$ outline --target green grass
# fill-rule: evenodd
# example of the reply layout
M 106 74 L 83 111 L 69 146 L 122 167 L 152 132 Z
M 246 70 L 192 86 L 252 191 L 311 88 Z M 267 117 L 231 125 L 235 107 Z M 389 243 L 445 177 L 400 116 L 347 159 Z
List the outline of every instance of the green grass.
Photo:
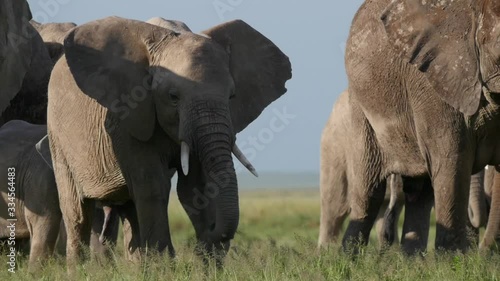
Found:
M 103 263 L 94 260 L 88 261 L 78 267 L 76 277 L 80 280 L 279 280 L 480 280 L 500 280 L 500 254 L 481 254 L 473 250 L 465 255 L 457 254 L 436 255 L 431 249 L 425 257 L 407 258 L 394 248 L 382 254 L 378 252 L 374 237 L 368 247 L 361 252 L 357 259 L 353 259 L 343 254 L 337 245 L 320 252 L 316 250 L 319 222 L 319 193 L 315 190 L 297 190 L 295 191 L 248 191 L 240 193 L 241 219 L 238 233 L 233 241 L 231 250 L 225 260 L 225 269 L 218 272 L 212 264 L 206 269 L 198 257 L 193 254 L 194 232 L 184 212 L 177 201 L 176 196 L 172 196 L 170 208 L 171 231 L 178 258 L 171 260 L 167 256 L 152 255 L 143 265 L 126 262 L 123 258 L 123 247 L 120 242 L 115 251 L 114 261 Z M 7 273 L 6 254 L 2 254 L 0 261 L 0 280 L 68 280 L 63 258 L 53 258 L 36 274 L 28 274 L 26 257 L 18 257 L 19 268 L 15 274 Z M 433 244 L 435 230 L 431 229 L 431 240 Z

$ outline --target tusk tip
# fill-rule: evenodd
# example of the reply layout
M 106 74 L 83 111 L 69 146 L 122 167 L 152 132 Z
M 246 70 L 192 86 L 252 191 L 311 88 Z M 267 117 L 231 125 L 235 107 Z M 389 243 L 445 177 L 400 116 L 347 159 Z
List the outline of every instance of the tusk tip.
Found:
M 189 168 L 190 167 L 182 166 L 182 170 L 184 175 L 187 176 L 189 172 Z
M 254 176 L 258 178 L 259 176 L 256 170 L 255 169 L 251 169 L 250 171 Z

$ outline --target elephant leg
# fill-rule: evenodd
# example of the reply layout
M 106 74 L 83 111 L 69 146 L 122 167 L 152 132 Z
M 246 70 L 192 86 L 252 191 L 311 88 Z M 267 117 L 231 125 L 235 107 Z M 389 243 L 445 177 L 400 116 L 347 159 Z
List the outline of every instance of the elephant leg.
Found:
M 480 244 L 480 249 L 487 249 L 492 247 L 496 243 L 498 248 L 500 237 L 500 181 L 500 166 L 497 166 L 491 184 L 491 206 L 486 229 L 484 236 Z
M 357 254 L 358 248 L 367 244 L 369 239 L 369 235 L 384 199 L 386 188 L 386 180 L 384 179 L 378 182 L 374 180 L 370 181 L 366 178 L 361 176 L 348 181 L 353 184 L 350 187 L 350 203 L 351 208 L 349 224 L 345 233 L 342 243 L 344 250 L 354 249 L 354 254 Z
M 61 219 L 59 227 L 59 231 L 58 236 L 56 242 L 55 251 L 58 255 L 65 256 L 66 254 L 66 247 L 67 237 L 65 225 L 63 220 Z
M 370 232 L 385 197 L 386 187 L 386 176 L 382 174 L 383 163 L 381 161 L 383 158 L 379 149 L 373 130 L 361 109 L 353 106 L 351 115 L 353 127 L 352 136 L 356 136 L 353 140 L 351 149 L 352 153 L 352 163 L 348 165 L 348 177 L 350 204 L 351 208 L 350 217 L 350 222 L 344 235 L 342 243 L 344 250 L 349 250 L 351 247 L 356 255 L 359 247 L 368 244 Z
M 154 195 L 156 193 L 136 195 L 152 186 L 142 184 L 140 183 L 145 183 L 144 177 L 143 180 L 132 180 L 130 185 L 134 186 L 134 201 L 136 208 L 142 249 L 150 248 L 152 247 L 162 253 L 166 247 L 171 258 L 175 257 L 175 251 L 171 239 L 169 227 L 169 222 L 167 213 L 170 190 L 165 190 L 164 186 L 158 187 L 156 189 L 163 189 L 162 195 Z
M 403 231 L 401 241 L 402 247 L 404 252 L 410 255 L 425 252 L 427 247 L 430 223 L 430 216 L 434 201 L 433 200 L 433 192 L 431 183 L 429 178 L 408 178 L 404 177 L 403 182 L 405 194 L 405 215 L 403 227 Z
M 66 231 L 67 240 L 66 245 L 66 250 L 68 269 L 70 274 L 74 273 L 76 266 L 83 257 L 82 245 L 88 246 L 90 243 L 90 236 L 92 221 L 93 210 L 95 204 L 93 200 L 85 198 L 82 201 L 79 197 L 76 184 L 67 164 L 61 159 L 57 159 L 53 154 L 53 160 L 55 170 L 57 187 L 61 211 Z
M 66 245 L 66 249 L 68 268 L 71 268 L 77 265 L 80 261 L 85 259 L 83 247 L 88 247 L 90 244 L 90 237 L 92 222 L 92 217 L 94 205 L 94 201 L 91 199 L 85 199 L 82 201 L 72 202 L 72 204 L 63 203 L 64 206 L 61 209 L 66 230 L 67 240 Z M 60 202 L 70 202 L 62 197 L 61 197 Z
M 59 211 L 41 216 L 41 215 L 33 212 L 27 208 L 26 209 L 25 217 L 30 233 L 30 247 L 29 266 L 30 270 L 35 270 L 40 267 L 40 262 L 45 260 L 54 253 L 55 244 L 58 236 L 61 219 L 61 214 Z
M 486 226 L 487 220 L 487 204 L 484 183 L 485 173 L 484 169 L 477 173 L 471 176 L 471 180 L 469 194 L 469 202 L 468 209 L 469 219 L 467 222 L 468 232 L 470 235 L 470 239 L 473 244 L 477 246 L 479 242 L 479 229 L 484 226 Z
M 342 228 L 344 222 L 349 213 L 348 186 L 346 172 L 346 165 L 344 159 L 338 159 L 338 155 L 322 155 L 321 163 L 320 186 L 321 208 L 319 237 L 318 242 L 318 247 L 326 246 L 330 243 L 335 242 Z
M 344 236 L 342 243 L 344 249 L 347 250 L 351 248 L 354 249 L 354 254 L 357 254 L 358 248 L 367 244 L 369 239 L 369 235 L 384 199 L 384 197 L 386 186 L 385 179 L 382 182 L 369 184 L 357 184 L 360 186 L 368 186 L 368 191 L 357 190 L 352 192 L 351 203 L 350 221 Z
M 135 204 L 140 233 L 141 249 L 154 249 L 161 253 L 166 249 L 171 257 L 175 257 L 175 251 L 171 241 L 167 211 L 170 192 L 168 183 L 171 179 L 166 176 L 167 171 L 161 160 L 161 156 L 154 145 L 148 145 L 135 139 L 130 139 L 129 146 L 125 147 L 118 145 L 115 147 L 117 157 L 130 193 Z
M 133 201 L 129 201 L 122 205 L 116 207 L 122 222 L 124 247 L 126 259 L 133 262 L 139 262 L 141 259 L 141 253 L 139 249 L 141 241 L 140 237 L 140 233 L 137 215 L 135 205 Z
M 453 164 L 459 162 L 455 160 L 451 163 L 444 163 L 438 168 L 433 169 L 432 185 L 434 189 L 436 224 L 436 237 L 435 246 L 436 250 L 451 250 L 449 251 L 459 250 L 464 251 L 468 249 L 470 244 L 467 235 L 468 205 L 470 178 L 472 167 L 461 168 Z

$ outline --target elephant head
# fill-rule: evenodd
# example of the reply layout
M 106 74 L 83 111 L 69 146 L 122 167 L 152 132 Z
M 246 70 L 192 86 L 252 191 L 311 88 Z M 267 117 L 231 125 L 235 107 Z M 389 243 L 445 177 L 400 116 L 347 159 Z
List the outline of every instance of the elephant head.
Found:
M 264 108 L 286 92 L 285 83 L 291 76 L 291 66 L 287 56 L 268 39 L 241 20 L 224 23 L 203 32 L 206 36 L 202 36 L 189 32 L 180 33 L 143 22 L 115 17 L 109 17 L 76 27 L 65 37 L 64 50 L 67 63 L 76 83 L 83 93 L 94 99 L 108 110 L 106 114 L 114 116 L 132 137 L 145 142 L 149 141 L 158 130 L 162 131 L 175 143 L 180 154 L 179 167 L 185 174 L 189 174 L 189 156 L 200 164 L 209 180 L 216 183 L 219 191 L 216 212 L 216 224 L 210 236 L 213 242 L 232 238 L 237 228 L 239 215 L 237 184 L 231 152 L 242 159 L 246 166 L 253 169 L 235 146 L 235 135 L 261 114 Z
M 152 24 L 153 25 L 154 25 L 162 27 L 173 31 L 177 33 L 190 32 L 192 32 L 187 25 L 183 22 L 175 20 L 169 20 L 159 17 L 154 17 L 145 22 Z
M 478 110 L 483 92 L 487 99 L 490 93 L 500 93 L 500 50 L 498 43 L 500 36 L 500 1 L 446 0 L 396 0 L 391 2 L 383 13 L 381 18 L 385 27 L 390 45 L 409 62 L 417 66 L 420 71 L 424 73 L 437 94 L 446 102 L 463 113 L 469 115 L 475 114 Z
M 70 30 L 76 26 L 76 24 L 71 22 L 57 23 L 51 23 L 41 24 L 33 20 L 29 21 L 33 27 L 37 30 L 43 40 L 48 51 L 51 59 L 55 62 L 60 58 L 63 53 L 63 41 L 65 37 Z

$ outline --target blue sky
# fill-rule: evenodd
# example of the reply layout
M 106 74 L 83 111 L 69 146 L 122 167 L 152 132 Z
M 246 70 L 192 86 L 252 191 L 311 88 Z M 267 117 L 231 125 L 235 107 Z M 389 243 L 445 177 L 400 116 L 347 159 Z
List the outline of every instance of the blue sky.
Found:
M 184 21 L 195 33 L 233 19 L 242 19 L 269 38 L 289 57 L 292 64 L 293 78 L 287 82 L 288 91 L 282 98 L 270 105 L 258 119 L 237 136 L 237 142 L 259 172 L 274 171 L 287 172 L 310 171 L 317 172 L 319 168 L 319 144 L 322 129 L 337 97 L 347 86 L 347 82 L 344 67 L 344 47 L 352 18 L 363 0 L 335 1 L 327 0 L 305 1 L 275 0 L 185 0 L 181 1 L 149 0 L 134 1 L 128 0 L 28 0 L 34 19 L 41 22 L 60 22 L 69 21 L 80 24 L 96 19 L 114 15 L 133 19 L 144 20 L 157 16 Z

